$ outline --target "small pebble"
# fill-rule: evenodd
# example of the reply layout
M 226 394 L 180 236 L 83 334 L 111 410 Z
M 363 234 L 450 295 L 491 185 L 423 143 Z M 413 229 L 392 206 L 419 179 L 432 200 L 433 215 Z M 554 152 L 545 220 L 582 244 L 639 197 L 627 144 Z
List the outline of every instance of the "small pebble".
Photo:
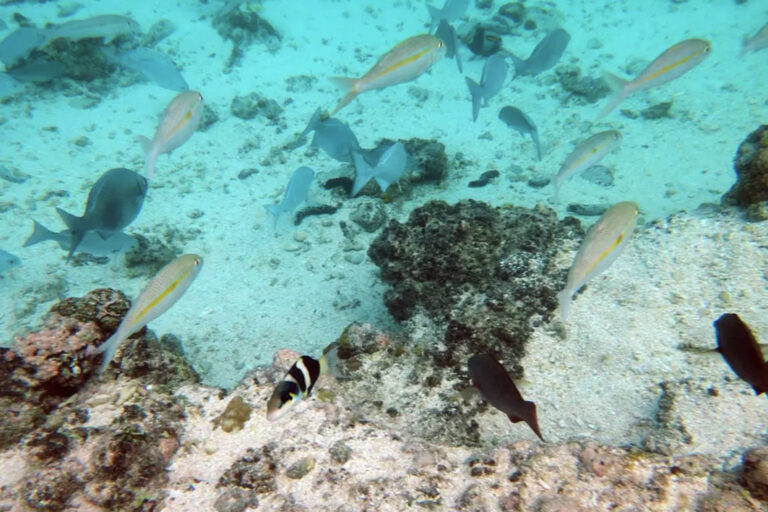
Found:
M 307 456 L 297 461 L 288 468 L 285 475 L 292 479 L 300 479 L 309 473 L 313 469 L 315 461 L 311 456 Z
M 344 255 L 344 259 L 348 262 L 352 264 L 359 264 L 363 262 L 364 258 L 364 257 L 363 253 L 359 252 L 354 252 L 356 253 L 347 253 Z
M 308 234 L 304 231 L 296 231 L 294 234 L 294 240 L 297 242 L 303 243 L 307 240 Z

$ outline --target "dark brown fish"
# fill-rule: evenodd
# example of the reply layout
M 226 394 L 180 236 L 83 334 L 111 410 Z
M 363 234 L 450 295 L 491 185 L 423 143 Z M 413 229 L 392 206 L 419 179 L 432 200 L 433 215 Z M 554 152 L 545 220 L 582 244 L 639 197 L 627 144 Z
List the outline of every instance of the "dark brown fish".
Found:
M 751 385 L 757 395 L 768 392 L 768 367 L 759 345 L 754 335 L 750 329 L 740 318 L 737 314 L 724 314 L 714 322 L 718 346 L 716 351 L 720 353 L 734 372 L 743 380 Z
M 525 421 L 542 441 L 544 440 L 540 432 L 537 420 L 536 406 L 534 402 L 524 400 L 521 394 L 505 369 L 499 362 L 489 355 L 482 354 L 472 356 L 468 362 L 469 372 L 472 383 L 480 392 L 483 398 L 493 406 L 508 415 L 509 419 L 514 423 Z

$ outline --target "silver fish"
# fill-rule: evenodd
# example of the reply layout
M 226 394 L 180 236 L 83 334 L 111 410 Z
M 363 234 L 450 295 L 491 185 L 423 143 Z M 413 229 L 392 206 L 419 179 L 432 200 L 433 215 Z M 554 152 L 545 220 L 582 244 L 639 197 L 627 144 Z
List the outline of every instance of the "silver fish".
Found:
M 123 53 L 117 54 L 104 47 L 103 51 L 109 61 L 127 69 L 141 73 L 147 79 L 166 89 L 177 91 L 187 91 L 189 86 L 174 62 L 165 55 L 150 49 L 140 47 Z
M 537 128 L 534 122 L 526 114 L 516 107 L 510 106 L 505 106 L 500 111 L 498 115 L 499 119 L 506 123 L 509 127 L 513 128 L 523 135 L 526 134 L 530 135 L 536 147 L 537 151 L 538 159 L 541 160 L 541 151 L 539 137 Z
M 98 15 L 90 18 L 70 21 L 45 29 L 46 42 L 43 46 L 57 39 L 62 38 L 73 40 L 79 40 L 89 38 L 103 38 L 104 44 L 108 44 L 118 36 L 140 33 L 141 29 L 137 22 L 130 17 L 119 15 Z
M 470 91 L 472 102 L 472 109 L 473 121 L 476 121 L 481 104 L 486 105 L 488 101 L 500 91 L 506 78 L 508 70 L 508 66 L 504 57 L 497 53 L 487 58 L 484 64 L 481 77 L 480 84 L 467 77 L 465 79 Z
M 548 34 L 537 45 L 529 57 L 525 60 L 521 59 L 510 53 L 510 55 L 513 60 L 517 75 L 528 75 L 535 76 L 553 67 L 559 60 L 563 54 L 570 40 L 570 35 L 564 30 L 558 28 Z
M 0 42 L 0 60 L 9 68 L 21 60 L 25 58 L 35 49 L 43 45 L 46 40 L 45 30 L 28 27 L 22 27 L 11 33 Z
M 302 166 L 294 171 L 290 178 L 282 200 L 279 204 L 268 205 L 264 208 L 274 217 L 274 227 L 276 228 L 279 217 L 284 213 L 290 213 L 294 211 L 296 207 L 306 200 L 314 178 L 314 172 L 310 167 Z
M 126 252 L 138 246 L 138 240 L 134 237 L 122 232 L 111 233 L 107 238 L 103 238 L 94 231 L 88 231 L 78 245 L 78 252 L 84 252 L 96 256 L 110 256 Z M 62 250 L 69 251 L 72 244 L 72 233 L 69 229 L 57 232 L 50 230 L 36 221 L 33 221 L 33 231 L 22 247 L 29 247 L 47 241 L 55 241 Z
M 370 165 L 364 156 L 356 151 L 353 154 L 356 175 L 351 195 L 356 196 L 371 179 L 375 179 L 379 185 L 382 192 L 385 192 L 389 186 L 397 181 L 404 173 L 407 167 L 408 159 L 408 155 L 402 142 L 396 142 L 383 152 L 375 166 Z

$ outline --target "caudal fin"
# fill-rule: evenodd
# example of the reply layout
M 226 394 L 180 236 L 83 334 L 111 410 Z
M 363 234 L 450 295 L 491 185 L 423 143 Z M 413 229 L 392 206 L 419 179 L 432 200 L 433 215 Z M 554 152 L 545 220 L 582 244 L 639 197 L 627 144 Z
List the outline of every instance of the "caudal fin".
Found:
M 97 372 L 100 374 L 109 366 L 109 364 L 114 357 L 120 343 L 124 338 L 119 328 L 105 343 L 98 347 L 97 353 L 103 353 L 103 358 L 100 366 Z
M 608 72 L 603 72 L 603 78 L 614 94 L 598 116 L 598 119 L 601 119 L 617 107 L 629 94 L 628 81 Z
M 352 153 L 355 170 L 355 178 L 351 193 L 352 197 L 356 196 L 374 175 L 375 169 L 367 163 L 365 159 L 357 152 L 353 151 Z
M 309 121 L 307 126 L 297 139 L 299 140 L 303 139 L 310 131 L 316 130 L 321 120 L 322 112 L 320 108 L 317 108 Z
M 508 415 L 509 419 L 514 423 L 525 421 L 539 438 L 544 441 L 543 435 L 541 435 L 537 419 L 536 403 L 529 401 L 523 401 L 518 407 L 519 415 Z
M 478 116 L 481 103 L 483 96 L 483 88 L 469 77 L 465 77 L 466 82 L 470 92 L 472 101 L 472 109 L 473 121 L 477 121 L 476 120 Z
M 359 93 L 357 89 L 358 80 L 353 78 L 345 77 L 330 77 L 330 81 L 347 94 L 345 95 L 330 115 L 331 117 L 341 109 L 352 101 Z
M 569 289 L 566 287 L 563 291 L 559 292 L 557 296 L 559 303 L 561 318 L 562 322 L 567 320 L 568 309 L 571 301 L 572 296 Z
M 36 244 L 42 242 L 54 239 L 56 234 L 36 221 L 33 220 L 33 231 L 29 238 L 24 242 L 23 247 L 28 247 Z
M 140 144 L 145 154 L 145 161 L 143 173 L 147 180 L 151 180 L 153 178 L 155 170 L 155 163 L 158 156 L 152 148 L 152 141 L 146 137 L 141 135 L 136 138 Z
M 81 217 L 77 217 L 67 212 L 60 208 L 56 208 L 58 213 L 70 231 L 71 235 L 71 239 L 70 248 L 65 262 L 69 262 L 76 249 L 82 241 L 87 229 Z

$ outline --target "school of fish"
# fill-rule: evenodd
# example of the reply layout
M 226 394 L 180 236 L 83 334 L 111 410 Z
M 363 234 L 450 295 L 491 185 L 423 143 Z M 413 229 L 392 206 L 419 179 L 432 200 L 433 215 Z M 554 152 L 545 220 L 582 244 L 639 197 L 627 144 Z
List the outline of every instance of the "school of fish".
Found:
M 177 92 L 162 113 L 152 138 L 138 137 L 144 152 L 143 174 L 122 168 L 109 169 L 92 183 L 82 217 L 57 209 L 67 229 L 56 232 L 33 220 L 33 230 L 23 247 L 54 240 L 66 253 L 67 263 L 79 249 L 112 256 L 136 246 L 136 239 L 123 231 L 139 216 L 161 155 L 170 154 L 191 139 L 200 126 L 203 113 L 203 94 L 190 88 L 170 57 L 151 48 L 137 47 L 117 52 L 110 43 L 142 33 L 140 25 L 129 16 L 101 15 L 40 28 L 22 26 L 0 41 L 0 60 L 8 70 L 0 75 L 0 97 L 22 82 L 47 82 L 65 72 L 60 64 L 29 57 L 59 40 L 97 39 L 103 41 L 103 56 L 115 66 L 135 71 L 164 88 Z M 430 32 L 407 37 L 382 53 L 372 66 L 358 77 L 328 77 L 344 94 L 328 116 L 318 107 L 297 140 L 301 143 L 312 132 L 311 147 L 322 150 L 329 158 L 353 167 L 356 175 L 348 190 L 349 198 L 357 196 L 372 181 L 384 192 L 407 174 L 411 161 L 402 141 L 384 142 L 371 149 L 362 148 L 348 123 L 334 117 L 363 93 L 392 87 L 419 79 L 444 58 L 455 59 L 459 73 L 463 73 L 460 38 L 451 23 L 464 18 L 470 0 L 446 0 L 441 9 L 427 4 Z M 503 46 L 501 38 L 480 28 L 466 44 L 475 55 L 485 57 L 481 75 L 476 79 L 465 76 L 473 122 L 510 81 L 536 76 L 553 68 L 567 51 L 572 36 L 561 27 L 547 32 L 525 60 Z M 586 284 L 607 270 L 629 245 L 641 210 L 636 202 L 621 201 L 608 208 L 588 231 L 569 268 L 565 287 L 558 296 L 561 321 L 567 321 L 572 303 Z M 94 351 L 103 355 L 99 373 L 108 367 L 124 342 L 179 301 L 203 268 L 202 256 L 185 254 L 167 264 L 146 284 L 114 333 Z M 603 77 L 614 93 L 596 118 L 606 118 L 618 105 L 637 92 L 662 86 L 692 71 L 713 53 L 712 44 L 703 38 L 689 38 L 666 48 L 631 80 L 606 72 Z M 489 354 L 474 354 L 467 362 L 469 380 L 485 401 L 506 414 L 513 423 L 524 421 L 542 442 L 535 403 L 524 398 L 501 363 Z M 734 372 L 759 394 L 768 392 L 768 367 L 755 335 L 738 315 L 729 313 L 715 321 L 717 349 Z M 341 376 L 336 368 L 336 348 L 329 349 L 318 359 L 305 355 L 300 357 L 277 385 L 267 404 L 267 417 L 271 422 L 284 416 L 298 401 L 309 396 L 322 375 Z M 572 149 L 550 181 L 554 189 L 552 201 L 557 205 L 564 182 L 592 167 L 621 145 L 623 134 L 611 128 L 587 136 Z M 280 203 L 264 205 L 278 232 L 278 220 L 308 201 L 315 174 L 313 169 L 302 165 L 291 174 Z M 530 136 L 539 160 L 543 159 L 539 132 L 532 118 L 518 107 L 507 105 L 498 110 L 497 120 L 521 134 Z M 753 35 L 743 40 L 742 55 L 768 48 L 768 22 Z M 0 273 L 10 273 L 22 263 L 18 257 L 0 249 Z M 423 80 L 425 87 L 437 87 L 427 78 Z

